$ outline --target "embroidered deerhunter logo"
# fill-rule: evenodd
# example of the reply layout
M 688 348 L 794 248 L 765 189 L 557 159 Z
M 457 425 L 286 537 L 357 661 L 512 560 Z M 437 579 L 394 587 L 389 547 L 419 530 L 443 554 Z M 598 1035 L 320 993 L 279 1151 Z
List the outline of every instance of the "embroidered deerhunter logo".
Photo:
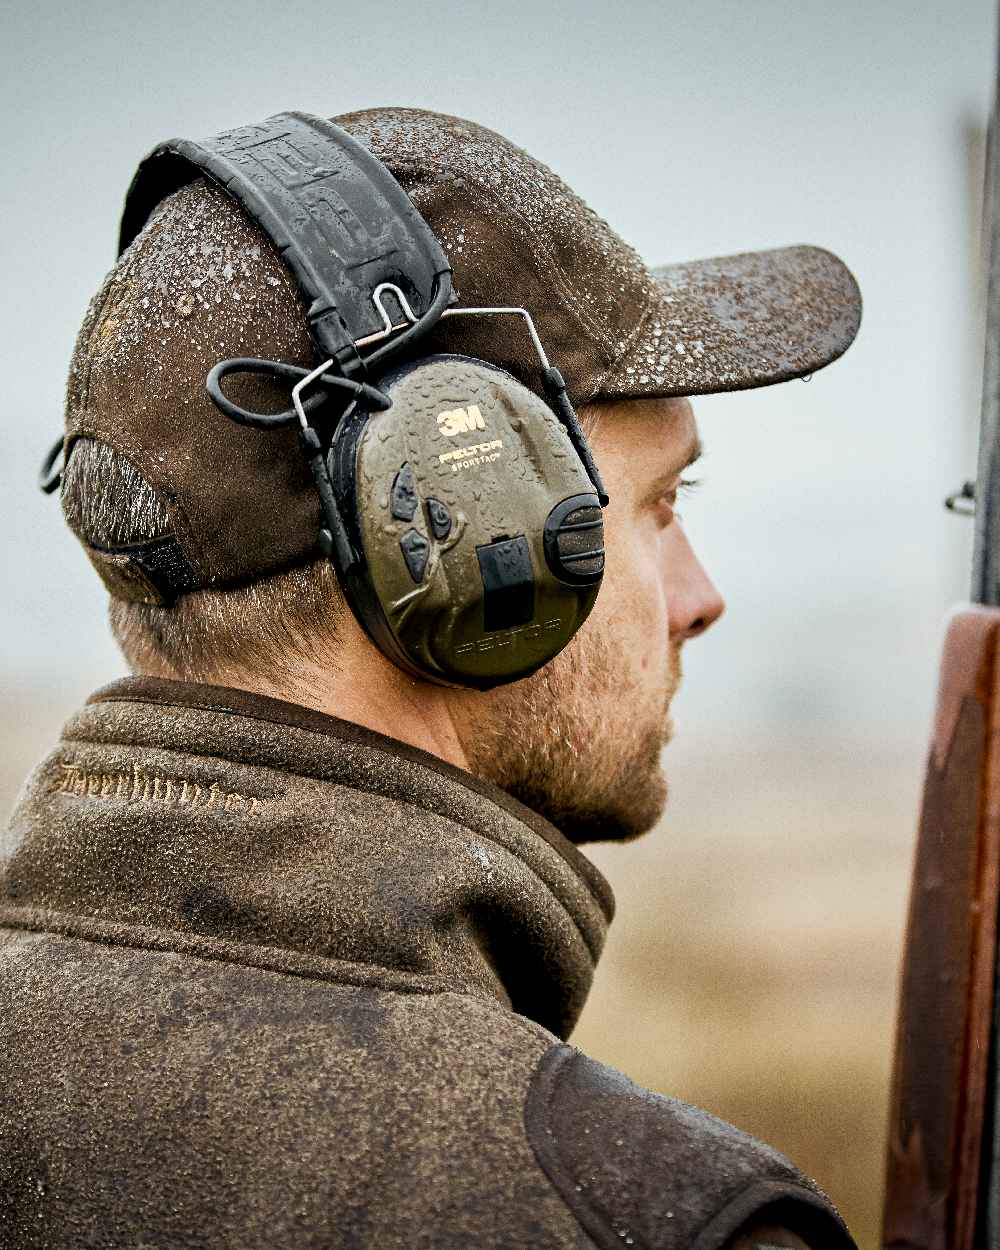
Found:
M 130 803 L 140 802 L 160 805 L 256 814 L 272 802 L 225 789 L 217 782 L 197 783 L 185 778 L 166 777 L 158 773 L 149 773 L 136 764 L 129 772 L 104 773 L 88 771 L 74 762 L 59 764 L 63 774 L 56 779 L 51 791 L 91 800 L 104 801 L 115 799 Z
M 442 411 L 437 417 L 438 428 L 447 436 L 451 437 L 477 430 L 486 430 L 486 425 L 478 405 L 472 405 L 468 407 Z

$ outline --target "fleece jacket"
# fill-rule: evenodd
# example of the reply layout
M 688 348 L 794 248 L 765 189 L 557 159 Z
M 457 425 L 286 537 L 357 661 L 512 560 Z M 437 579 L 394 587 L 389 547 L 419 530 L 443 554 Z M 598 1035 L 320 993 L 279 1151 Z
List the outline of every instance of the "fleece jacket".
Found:
M 565 837 L 515 800 L 431 756 L 333 717 L 245 692 L 147 679 L 126 679 L 100 691 L 67 724 L 59 743 L 28 780 L 0 847 L 0 1250 L 414 1250 L 715 1249 L 755 1219 L 785 1225 L 817 1249 L 850 1250 L 854 1244 L 823 1192 L 777 1152 L 696 1108 L 649 1092 L 565 1044 L 584 1002 L 614 905 L 607 882 Z

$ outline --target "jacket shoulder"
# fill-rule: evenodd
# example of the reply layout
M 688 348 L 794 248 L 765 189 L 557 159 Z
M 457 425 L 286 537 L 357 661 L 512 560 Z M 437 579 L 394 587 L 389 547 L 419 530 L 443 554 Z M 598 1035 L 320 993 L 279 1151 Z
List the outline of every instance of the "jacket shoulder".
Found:
M 622 1074 L 559 1043 L 546 1052 L 535 1071 L 525 1106 L 526 1131 L 538 1162 L 589 1236 L 602 1248 L 633 1246 L 661 1250 L 718 1250 L 748 1227 L 766 1225 L 785 1227 L 815 1250 L 852 1250 L 854 1244 L 835 1209 L 816 1184 L 777 1151 L 706 1112 L 641 1088 Z

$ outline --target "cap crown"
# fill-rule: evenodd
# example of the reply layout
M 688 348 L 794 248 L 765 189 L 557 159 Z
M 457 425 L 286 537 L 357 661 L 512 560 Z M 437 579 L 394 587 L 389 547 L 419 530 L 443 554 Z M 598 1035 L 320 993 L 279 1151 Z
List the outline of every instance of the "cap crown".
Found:
M 245 580 L 306 560 L 315 553 L 319 517 L 315 493 L 291 429 L 264 433 L 236 425 L 221 414 L 206 396 L 205 376 L 218 360 L 238 356 L 271 357 L 306 366 L 314 360 L 298 288 L 262 232 L 223 191 L 200 180 L 177 193 L 157 211 L 109 275 L 88 312 L 74 354 L 67 395 L 67 436 L 98 438 L 127 456 L 163 500 L 197 586 Z M 468 122 L 418 110 L 380 109 L 335 118 L 383 160 L 408 192 L 450 256 L 461 304 L 525 306 L 531 313 L 550 358 L 562 370 L 576 401 L 590 397 L 636 328 L 655 282 L 634 252 L 546 167 L 500 136 Z M 541 392 L 539 365 L 526 330 L 517 320 L 484 317 L 455 319 L 423 342 L 421 352 L 454 351 L 489 359 Z M 244 406 L 285 408 L 288 399 L 264 379 L 242 377 L 226 388 Z M 115 594 L 131 597 L 120 555 L 90 551 L 91 557 Z M 135 597 L 147 597 L 149 586 L 135 584 Z

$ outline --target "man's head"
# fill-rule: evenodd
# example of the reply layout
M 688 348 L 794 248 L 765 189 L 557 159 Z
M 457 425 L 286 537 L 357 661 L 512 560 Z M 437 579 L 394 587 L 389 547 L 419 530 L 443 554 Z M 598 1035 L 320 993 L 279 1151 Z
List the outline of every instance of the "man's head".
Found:
M 197 181 L 165 200 L 104 285 L 81 331 L 69 385 L 64 510 L 113 595 L 112 625 L 135 670 L 261 690 L 340 713 L 452 757 L 508 789 L 577 837 L 631 837 L 655 821 L 666 794 L 659 763 L 683 642 L 717 618 L 722 606 L 671 513 L 684 466 L 697 448 L 687 393 L 761 385 L 810 372 L 842 353 L 856 332 L 859 306 L 854 280 L 829 253 L 804 248 L 675 266 L 657 276 L 551 172 L 500 137 L 457 119 L 405 110 L 378 110 L 339 120 L 389 166 L 449 252 L 461 303 L 527 305 L 585 417 L 613 502 L 606 514 L 608 570 L 594 613 L 566 651 L 532 678 L 484 695 L 413 683 L 377 652 L 349 613 L 327 563 L 316 559 L 317 499 L 290 430 L 263 434 L 227 423 L 204 397 L 204 374 L 223 357 L 259 355 L 308 366 L 314 362 L 299 291 L 266 237 L 222 191 Z M 460 351 L 499 364 L 537 391 L 529 344 L 489 320 L 441 323 L 426 350 Z M 288 398 L 249 382 L 240 399 L 286 407 Z M 163 576 L 183 592 L 170 604 L 157 591 Z

